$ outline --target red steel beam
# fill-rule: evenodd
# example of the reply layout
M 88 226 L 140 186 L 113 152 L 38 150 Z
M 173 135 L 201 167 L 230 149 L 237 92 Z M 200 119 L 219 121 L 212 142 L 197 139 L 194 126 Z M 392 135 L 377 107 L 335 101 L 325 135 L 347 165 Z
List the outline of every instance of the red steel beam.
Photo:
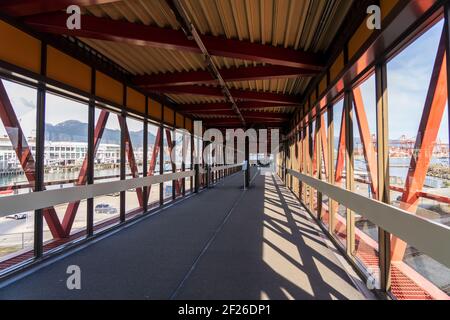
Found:
M 66 210 L 63 220 L 62 225 L 64 232 L 64 237 L 69 237 L 71 229 L 79 207 L 80 201 L 78 201 L 69 204 Z M 97 153 L 105 128 L 107 121 L 109 117 L 109 112 L 102 110 L 100 114 L 95 128 L 94 135 L 94 155 Z M 82 165 L 76 185 L 82 185 L 86 184 L 87 178 L 87 174 L 88 156 L 86 155 Z
M 226 111 L 231 109 L 231 105 L 225 102 L 221 102 L 217 103 L 192 104 L 180 104 L 179 107 L 181 111 L 185 112 L 200 113 L 206 111 Z M 294 106 L 283 104 L 278 104 L 263 102 L 241 101 L 237 103 L 240 110 L 253 109 L 279 108 L 291 108 Z
M 420 193 L 423 187 L 431 161 L 434 149 L 448 99 L 447 90 L 447 67 L 445 43 L 446 30 L 443 30 L 427 95 L 414 149 L 415 151 L 412 157 L 405 185 L 405 190 L 402 196 L 400 207 L 414 214 L 416 211 L 419 203 Z M 402 261 L 404 256 L 407 245 L 404 241 L 396 237 L 393 237 L 392 246 L 392 261 Z
M 259 92 L 243 90 L 230 89 L 230 93 L 235 99 L 242 100 L 264 102 L 275 104 L 297 105 L 301 103 L 300 97 L 266 92 Z M 148 88 L 149 91 L 160 93 L 177 94 L 185 94 L 218 97 L 223 98 L 223 93 L 221 88 L 204 86 L 187 85 L 185 86 L 176 86 L 158 87 Z
M 0 117 L 3 123 L 7 133 L 27 179 L 32 186 L 33 192 L 35 189 L 35 161 L 21 127 L 2 81 L 0 79 Z M 54 238 L 64 238 L 64 231 L 54 208 L 46 208 L 43 213 L 48 226 Z
M 173 141 L 171 135 L 171 131 L 167 129 L 166 130 L 166 136 L 169 149 L 169 154 L 170 160 L 171 158 L 173 172 L 176 172 L 176 165 L 171 156 L 174 146 Z M 177 196 L 181 194 L 181 190 L 180 181 L 176 179 L 175 184 L 176 192 Z
M 373 195 L 375 199 L 378 199 L 377 194 L 378 194 L 377 165 L 377 160 L 374 146 L 371 137 L 370 130 L 364 106 L 364 104 L 360 88 L 358 87 L 353 90 L 353 100 L 355 108 L 357 121 L 360 135 L 362 142 L 364 154 L 367 170 L 369 174 L 371 182 L 370 184 Z
M 345 107 L 344 107 L 342 112 L 341 127 L 339 141 L 337 156 L 336 166 L 335 177 L 335 181 L 336 183 L 340 183 L 342 181 L 343 175 L 344 164 L 345 156 L 346 137 L 345 136 L 346 125 L 345 116 Z
M 279 119 L 288 120 L 289 118 L 289 114 L 277 113 L 269 112 L 247 111 L 242 111 L 242 116 L 243 114 L 244 118 L 249 117 L 253 118 L 270 119 Z M 229 116 L 233 116 L 237 115 L 232 111 L 230 110 L 226 111 L 212 111 L 196 113 L 198 114 L 211 115 Z
M 71 5 L 86 6 L 102 4 L 116 2 L 120 0 L 51 0 L 2 0 L 0 3 L 0 11 L 5 13 L 11 16 L 19 17 L 23 16 L 27 16 L 57 11 L 64 10 Z
M 261 80 L 287 78 L 293 78 L 301 76 L 310 77 L 318 74 L 318 71 L 299 68 L 271 65 L 265 65 L 267 66 L 246 67 L 226 69 L 220 69 L 220 73 L 226 82 Z M 183 72 L 136 76 L 133 80 L 134 83 L 139 86 L 148 88 L 152 87 L 169 86 L 189 85 L 196 84 L 216 84 L 218 83 L 217 79 L 213 78 L 210 72 L 202 70 L 197 71 Z
M 137 164 L 134 153 L 131 139 L 125 117 L 118 115 L 119 124 L 125 135 L 125 152 L 126 152 L 131 172 L 133 178 L 139 178 L 139 173 Z M 143 200 L 144 202 L 143 193 L 143 189 L 137 187 L 136 192 L 140 207 L 143 208 Z
M 157 161 L 160 149 L 161 131 L 161 129 L 159 128 L 156 135 L 154 147 L 148 170 L 148 176 L 153 176 L 155 171 Z M 147 197 L 146 201 L 148 202 L 152 186 L 151 184 L 148 188 Z
M 240 122 L 236 121 L 234 122 L 206 122 L 203 124 L 205 127 L 212 128 L 212 127 L 217 128 L 244 128 Z M 258 123 L 266 128 L 273 127 L 282 127 L 283 124 L 279 122 L 267 122 L 265 123 Z M 255 123 L 249 123 L 251 122 L 247 123 L 247 129 L 249 125 L 257 124 Z
M 313 140 L 313 148 L 312 167 L 312 176 L 314 176 L 317 172 L 318 168 L 317 167 L 317 144 L 318 141 L 317 140 L 318 134 L 320 129 L 317 121 L 316 121 L 313 135 L 314 139 Z
M 241 127 L 242 125 L 243 124 L 239 124 L 239 119 L 235 118 L 225 118 L 223 119 L 211 119 L 203 120 L 203 124 L 207 126 L 215 126 L 219 127 L 224 126 L 237 126 Z M 248 122 L 248 124 L 258 124 L 266 126 L 277 124 L 275 125 L 279 126 L 286 122 L 285 120 L 279 119 L 278 120 L 272 119 L 267 120 L 259 119 L 246 118 L 246 122 Z
M 78 30 L 69 30 L 66 26 L 67 14 L 57 12 L 49 14 L 38 15 L 25 18 L 24 21 L 38 31 L 62 35 L 60 34 L 111 41 L 118 41 L 136 45 L 191 52 L 196 53 L 202 53 L 194 41 L 188 39 L 182 30 L 167 29 L 105 18 L 84 15 L 82 19 L 82 28 Z M 272 46 L 214 36 L 206 35 L 201 38 L 211 55 L 260 62 L 271 64 L 322 71 L 324 67 L 323 57 L 319 54 Z
M 322 144 L 322 148 L 323 158 L 325 170 L 325 176 L 328 177 L 328 159 L 327 155 L 328 145 L 326 129 L 326 126 L 325 117 L 323 113 L 321 116 L 321 121 L 320 136 Z
M 321 143 L 321 148 L 320 152 L 322 152 L 322 161 L 324 162 L 325 170 L 325 175 L 327 178 L 328 174 L 328 165 L 327 167 L 328 162 L 327 155 L 327 137 L 325 127 L 326 127 L 324 114 L 322 114 L 321 117 L 321 124 L 319 129 L 318 126 L 318 122 L 316 122 L 316 137 L 317 137 L 314 141 L 314 145 L 313 168 L 313 174 L 317 173 L 317 170 L 322 170 L 322 163 L 319 164 L 319 168 L 317 168 L 317 149 L 316 151 L 317 145 L 317 139 L 320 139 Z

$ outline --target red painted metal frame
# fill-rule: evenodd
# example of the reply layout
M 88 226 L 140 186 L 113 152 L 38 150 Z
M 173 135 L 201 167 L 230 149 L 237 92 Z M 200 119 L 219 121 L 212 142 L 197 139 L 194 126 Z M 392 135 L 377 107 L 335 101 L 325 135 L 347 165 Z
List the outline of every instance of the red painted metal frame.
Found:
M 222 119 L 203 119 L 203 124 L 209 126 L 221 126 L 219 127 L 228 126 L 236 126 L 241 127 L 242 123 L 236 118 L 224 118 Z M 251 118 L 246 118 L 247 125 L 248 124 L 259 124 L 267 126 L 275 124 L 279 126 L 286 122 L 286 120 L 282 119 L 271 119 L 267 120 Z
M 223 102 L 217 103 L 192 104 L 180 104 L 179 107 L 181 111 L 190 112 L 195 112 L 218 111 L 226 111 L 230 110 L 231 106 L 230 104 Z M 283 104 L 277 104 L 264 102 L 242 101 L 238 101 L 237 104 L 240 110 L 253 109 L 258 109 L 275 108 L 273 107 L 280 108 L 291 108 L 294 106 Z
M 328 146 L 327 136 L 327 132 L 326 128 L 327 124 L 325 121 L 325 117 L 323 113 L 321 116 L 321 121 L 320 136 L 322 144 L 322 150 L 323 156 L 322 158 L 324 162 L 325 172 L 325 177 L 328 178 L 328 158 L 327 154 Z
M 168 129 L 166 129 L 166 140 L 167 138 L 169 156 L 171 157 L 174 146 L 174 145 L 171 135 L 172 137 L 171 131 Z M 181 183 L 182 179 L 178 180 L 176 180 L 175 183 L 176 194 L 178 197 L 181 193 Z M 176 165 L 174 161 L 174 159 L 171 159 L 173 171 L 175 172 L 176 170 Z
M 127 125 L 126 120 L 124 117 L 118 116 L 119 123 L 121 130 L 123 130 L 125 134 L 125 150 L 128 160 L 132 175 L 133 178 L 137 178 L 139 177 L 139 173 L 132 145 L 132 143 Z M 143 189 L 141 188 L 137 188 L 136 191 L 140 207 L 143 208 L 144 204 L 143 193 Z
M 448 98 L 447 91 L 447 67 L 445 41 L 445 30 L 443 30 L 437 53 L 429 87 L 417 136 L 415 147 L 415 152 L 412 157 L 406 182 L 400 205 L 402 209 L 406 210 L 414 214 L 417 209 L 421 191 L 423 187 L 434 149 Z M 406 250 L 407 244 L 397 237 L 393 237 L 392 242 L 392 261 L 402 261 Z
M 343 177 L 343 173 L 345 156 L 345 147 L 346 145 L 345 140 L 346 142 L 345 135 L 346 126 L 345 115 L 345 108 L 343 108 L 342 113 L 341 125 L 339 141 L 337 156 L 336 164 L 335 177 L 335 182 L 337 183 L 341 183 Z
M 378 172 L 376 154 L 374 145 L 371 138 L 370 130 L 364 106 L 364 104 L 360 88 L 358 87 L 353 90 L 353 101 L 355 108 L 356 117 L 359 129 L 360 137 L 362 141 L 364 156 L 366 161 L 366 165 L 370 178 L 370 182 L 371 190 L 375 199 L 378 199 L 378 189 L 377 170 Z
M 25 175 L 31 186 L 34 190 L 35 170 L 35 162 L 14 110 L 9 99 L 5 87 L 0 80 L 0 117 L 2 120 L 17 156 L 24 171 Z M 69 237 L 79 206 L 80 202 L 69 203 L 66 209 L 62 223 L 60 221 L 54 208 L 48 208 L 44 210 L 44 216 L 54 239 L 60 239 Z M 139 174 L 137 166 L 126 120 L 118 116 L 120 127 L 125 132 L 126 152 L 133 177 L 138 178 Z M 109 116 L 109 112 L 103 109 L 100 114 L 95 128 L 94 137 L 94 154 L 97 153 Z M 75 184 L 80 185 L 86 184 L 87 178 L 87 155 L 86 155 L 77 180 Z M 159 146 L 159 139 L 155 142 L 155 146 L 149 170 L 149 175 L 153 175 Z M 136 191 L 141 209 L 143 206 L 143 195 L 142 188 L 138 188 Z M 157 139 L 160 134 L 159 130 Z
M 269 120 L 289 120 L 290 115 L 289 114 L 281 113 L 269 112 L 249 111 L 243 111 L 241 112 L 245 119 L 250 118 L 254 119 Z M 195 113 L 193 114 L 201 115 L 203 114 L 207 116 L 212 115 L 224 116 L 228 116 L 235 117 L 236 113 L 231 110 L 227 110 L 229 111 L 211 111 L 207 112 Z
M 24 19 L 26 23 L 38 31 L 62 35 L 60 34 L 103 40 L 120 42 L 143 46 L 149 46 L 166 49 L 202 53 L 194 41 L 188 39 L 183 31 L 156 27 L 99 17 L 83 15 L 83 27 L 79 30 L 69 30 L 66 26 L 67 14 L 57 12 L 55 13 L 31 16 Z M 262 62 L 270 64 L 315 70 L 320 70 L 324 69 L 323 57 L 319 54 L 314 54 L 291 49 L 253 43 L 245 41 L 233 40 L 214 36 L 206 35 L 201 37 L 204 44 L 212 55 L 245 60 Z
M 324 162 L 325 170 L 325 177 L 328 177 L 328 170 L 327 147 L 327 141 L 326 126 L 324 114 L 322 114 L 321 117 L 321 124 L 319 129 L 319 125 L 316 121 L 315 133 L 315 137 L 319 138 L 321 142 L 321 148 L 320 152 L 322 153 L 322 161 Z M 316 174 L 318 169 L 317 166 L 317 139 L 314 139 L 313 163 L 313 174 Z M 321 162 L 320 167 L 322 164 Z
M 64 232 L 64 237 L 70 236 L 70 232 L 79 207 L 80 202 L 70 203 L 66 209 L 66 212 L 63 219 L 62 225 Z M 100 114 L 95 128 L 94 135 L 94 155 L 96 154 L 100 145 L 100 142 L 104 132 L 107 121 L 109 117 L 109 112 L 102 110 Z M 87 155 L 86 155 L 82 165 L 76 185 L 82 185 L 86 184 L 87 178 L 87 173 L 88 159 Z
M 152 155 L 150 162 L 150 164 L 148 170 L 148 175 L 146 176 L 153 176 L 155 171 L 156 166 L 161 145 L 160 146 L 161 134 L 161 128 L 158 128 Z M 150 185 L 148 188 L 147 197 L 146 201 L 148 202 L 149 199 L 152 186 Z
M 0 11 L 12 16 L 16 16 L 16 17 L 33 15 L 64 10 L 71 5 L 85 6 L 103 4 L 120 1 L 118 0 L 2 0 L 0 4 Z
M 265 66 L 256 66 L 236 68 L 226 69 L 219 69 L 223 79 L 227 82 L 261 80 L 270 80 L 282 78 L 293 78 L 301 76 L 311 77 L 319 73 L 316 71 L 305 69 L 281 66 L 267 65 Z M 171 73 L 137 76 L 132 80 L 136 85 L 147 88 L 166 86 L 174 86 L 200 84 L 218 84 L 218 80 L 213 78 L 210 72 L 201 70 L 199 71 L 195 71 Z
M 236 99 L 242 100 L 263 102 L 275 104 L 299 105 L 301 101 L 299 97 L 267 92 L 260 92 L 244 90 L 230 89 L 231 95 Z M 150 92 L 174 94 L 183 94 L 198 95 L 216 97 L 223 97 L 222 89 L 218 87 L 206 86 L 187 85 L 183 86 L 167 86 L 147 88 Z
M 35 188 L 34 182 L 35 180 L 35 161 L 21 127 L 2 81 L 0 79 L 0 117 L 3 123 L 21 166 L 27 179 L 32 186 L 33 191 Z M 44 209 L 44 217 L 54 238 L 63 238 L 65 233 L 59 221 L 58 217 L 54 208 Z

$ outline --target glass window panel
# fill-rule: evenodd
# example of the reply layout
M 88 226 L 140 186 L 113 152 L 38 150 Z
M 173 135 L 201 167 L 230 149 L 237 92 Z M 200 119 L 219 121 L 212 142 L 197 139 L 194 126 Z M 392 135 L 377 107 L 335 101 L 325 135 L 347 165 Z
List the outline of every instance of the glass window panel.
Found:
M 76 186 L 81 186 L 87 184 L 87 171 L 82 168 L 87 169 L 86 151 L 77 153 L 73 152 L 78 148 L 86 149 L 88 142 L 88 105 L 57 95 L 46 92 L 45 139 L 44 170 L 45 170 L 44 181 L 47 190 L 71 187 Z M 70 227 L 70 235 L 84 236 L 86 228 L 87 206 L 85 199 L 78 202 L 70 204 L 68 203 L 55 206 L 54 209 L 61 223 L 66 219 L 73 221 L 71 225 L 66 225 L 66 229 Z M 44 218 L 44 241 L 52 240 L 46 220 Z M 56 151 L 57 147 L 60 151 L 51 155 L 51 150 L 52 146 Z M 63 107 L 65 112 L 60 112 Z
M 96 123 L 97 124 L 102 113 L 107 112 L 109 113 L 105 128 L 95 158 L 94 183 L 105 183 L 120 180 L 120 151 L 121 131 L 117 114 L 99 109 L 96 109 L 95 115 Z M 115 193 L 97 197 L 94 200 L 94 224 L 97 232 L 114 224 L 118 223 L 120 212 L 120 193 Z
M 22 146 L 28 145 L 28 149 L 23 151 L 29 150 L 35 159 L 37 89 L 4 80 L 0 80 L 0 85 L 4 86 L 7 96 L 2 99 L 9 99 L 18 122 L 18 126 L 12 126 L 6 123 L 6 128 L 4 119 L 0 119 L 0 197 L 32 192 L 35 185 L 33 174 L 26 176 L 17 156 L 15 148 L 18 144 L 20 138 L 22 142 Z M 34 212 L 31 211 L 0 217 L 0 262 L 10 260 L 15 258 L 14 263 L 22 262 L 28 258 L 22 254 L 33 250 L 34 234 Z M 30 172 L 34 172 L 34 165 L 29 165 Z M 0 264 L 0 271 L 9 264 Z M 24 132 L 21 139 L 19 134 L 20 131 Z
M 131 144 L 132 153 L 134 157 L 134 164 L 130 160 L 130 156 L 126 153 L 125 160 L 126 158 L 126 178 L 131 179 L 134 177 L 142 177 L 143 175 L 143 126 L 143 122 L 129 117 L 127 117 L 126 121 Z M 127 190 L 125 194 L 126 196 L 126 208 L 127 220 L 139 213 L 143 213 L 143 191 L 142 187 L 137 189 Z M 133 172 L 132 167 L 137 171 Z
M 442 119 L 439 126 L 428 127 L 427 131 L 419 132 L 420 125 L 429 88 L 444 22 L 440 21 L 407 47 L 388 63 L 389 105 L 389 135 L 390 173 L 391 184 L 395 189 L 391 190 L 391 203 L 420 217 L 449 226 L 450 222 L 449 208 L 448 204 L 442 201 L 428 199 L 427 194 L 441 195 L 445 198 L 449 198 L 448 127 L 446 111 L 439 115 Z M 395 237 L 393 248 L 393 267 L 415 283 L 419 283 L 422 290 L 430 292 L 430 287 L 449 294 L 450 280 L 450 270 L 415 248 Z M 429 158 L 431 166 L 418 168 L 426 174 L 423 185 L 411 167 L 412 157 L 421 157 L 425 156 Z M 408 173 L 420 190 L 425 196 L 408 201 L 403 197 L 407 194 L 406 183 Z M 415 150 L 416 140 L 425 135 L 436 136 L 436 143 L 431 150 L 431 145 L 424 146 L 419 150 Z M 414 271 L 408 272 L 405 265 Z M 393 294 L 402 295 L 400 291 Z

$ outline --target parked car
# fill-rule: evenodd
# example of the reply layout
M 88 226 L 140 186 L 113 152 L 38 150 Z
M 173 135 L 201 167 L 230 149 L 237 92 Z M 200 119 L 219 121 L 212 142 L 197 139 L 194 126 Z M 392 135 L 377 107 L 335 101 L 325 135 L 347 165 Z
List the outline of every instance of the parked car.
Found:
M 95 213 L 111 214 L 115 214 L 118 212 L 117 209 L 108 204 L 97 204 L 95 208 Z
M 27 213 L 19 213 L 17 214 L 9 215 L 5 217 L 7 219 L 22 220 L 27 218 Z

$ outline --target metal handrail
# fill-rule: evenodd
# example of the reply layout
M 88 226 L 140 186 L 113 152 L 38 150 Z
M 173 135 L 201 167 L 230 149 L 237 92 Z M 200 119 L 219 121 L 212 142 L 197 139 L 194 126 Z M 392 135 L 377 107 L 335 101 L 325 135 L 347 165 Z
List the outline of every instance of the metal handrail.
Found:
M 446 243 L 450 243 L 450 227 L 414 215 L 409 212 L 381 202 L 377 201 L 328 183 L 287 168 L 286 172 L 300 181 L 308 185 L 349 209 L 361 215 L 383 229 L 412 245 L 419 250 L 450 268 L 450 250 L 448 250 L 441 244 Z
M 0 217 L 12 214 L 31 211 L 48 208 L 57 205 L 75 202 L 96 197 L 144 187 L 156 184 L 195 176 L 195 171 L 181 172 L 145 177 L 95 184 L 71 187 L 59 189 L 8 196 L 0 198 Z

